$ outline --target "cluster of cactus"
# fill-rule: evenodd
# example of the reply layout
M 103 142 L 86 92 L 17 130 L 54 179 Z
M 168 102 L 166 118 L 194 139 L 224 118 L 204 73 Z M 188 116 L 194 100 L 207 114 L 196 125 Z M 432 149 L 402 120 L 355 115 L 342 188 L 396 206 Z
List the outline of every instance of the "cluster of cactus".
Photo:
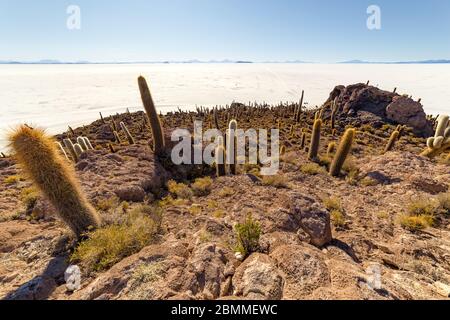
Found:
M 427 141 L 427 149 L 421 154 L 423 155 L 432 158 L 441 154 L 450 149 L 450 125 L 449 116 L 445 115 L 442 115 L 437 118 L 437 122 L 436 129 L 434 137 L 430 137 Z
M 80 188 L 79 184 L 76 180 L 73 170 L 62 157 L 56 146 L 56 141 L 51 137 L 45 134 L 43 130 L 30 128 L 24 124 L 15 130 L 9 137 L 10 143 L 15 152 L 17 160 L 29 177 L 51 203 L 57 211 L 61 219 L 67 224 L 77 237 L 81 237 L 87 232 L 100 225 L 100 219 L 97 213 L 87 200 Z
M 92 150 L 94 149 L 90 141 L 87 137 L 79 136 L 76 143 L 72 143 L 71 139 L 68 138 L 63 140 L 63 143 L 66 148 L 69 152 L 74 162 L 78 162 L 81 156 L 85 151 Z M 60 143 L 58 143 L 58 144 L 62 150 L 64 155 L 68 158 L 67 154 L 64 149 Z
M 141 97 L 151 129 L 153 138 L 153 150 L 156 155 L 161 155 L 164 151 L 165 147 L 165 143 L 163 130 L 160 119 L 159 117 L 148 86 L 146 81 L 144 77 L 140 76 L 138 79 L 138 83 L 140 91 Z

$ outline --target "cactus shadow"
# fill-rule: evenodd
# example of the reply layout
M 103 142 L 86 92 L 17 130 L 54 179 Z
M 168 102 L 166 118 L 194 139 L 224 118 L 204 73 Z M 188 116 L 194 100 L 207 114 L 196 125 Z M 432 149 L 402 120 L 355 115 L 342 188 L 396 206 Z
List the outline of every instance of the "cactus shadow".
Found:
M 44 300 L 48 299 L 58 286 L 64 284 L 64 273 L 69 265 L 69 252 L 62 249 L 67 247 L 67 238 L 63 237 L 58 242 L 56 245 L 56 249 L 52 252 L 52 257 L 41 274 L 36 276 L 5 296 L 2 300 Z
M 344 242 L 338 239 L 333 239 L 330 245 L 338 248 L 343 251 L 356 263 L 361 263 L 361 261 L 356 254 L 352 247 L 347 244 Z

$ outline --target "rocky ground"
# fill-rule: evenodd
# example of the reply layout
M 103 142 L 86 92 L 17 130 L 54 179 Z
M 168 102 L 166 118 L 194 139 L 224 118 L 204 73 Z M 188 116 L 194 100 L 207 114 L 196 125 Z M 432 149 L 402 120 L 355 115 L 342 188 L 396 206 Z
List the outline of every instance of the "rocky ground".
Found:
M 279 124 L 286 153 L 282 156 L 281 169 L 275 181 L 259 177 L 257 168 L 248 165 L 239 167 L 240 175 L 215 178 L 213 168 L 206 166 L 173 166 L 167 158 L 156 159 L 149 146 L 151 134 L 143 119 L 144 113 L 124 113 L 60 135 L 57 139 L 81 135 L 89 137 L 96 150 L 86 151 L 75 166 L 77 175 L 89 199 L 100 212 L 105 224 L 117 222 L 116 214 L 123 215 L 143 203 L 160 208 L 162 212 L 162 227 L 157 237 L 141 249 L 102 270 L 87 270 L 81 260 L 82 284 L 78 291 L 68 292 L 63 276 L 77 243 L 49 204 L 37 194 L 12 157 L 0 160 L 0 298 L 7 299 L 347 299 L 448 299 L 450 292 L 450 232 L 449 213 L 442 212 L 433 226 L 419 230 L 407 230 L 400 222 L 410 204 L 418 199 L 431 199 L 449 192 L 450 170 L 443 157 L 432 160 L 419 155 L 426 145 L 421 133 L 426 137 L 433 125 L 416 114 L 388 119 L 389 112 L 380 112 L 380 102 L 387 109 L 411 99 L 361 85 L 357 94 L 341 88 L 334 90 L 328 103 L 338 96 L 343 107 L 337 119 L 337 129 L 334 133 L 326 120 L 329 113 L 324 108 L 320 164 L 313 164 L 299 145 L 302 127 L 310 132 L 315 111 L 303 112 L 299 122 L 293 120 L 293 105 L 280 106 L 271 109 L 238 105 L 219 112 L 219 125 L 224 128 L 230 118 L 237 118 L 240 128 L 271 128 Z M 356 126 L 358 132 L 346 173 L 336 179 L 326 174 L 328 142 L 337 142 L 347 125 Z M 236 223 L 242 223 L 250 215 L 261 227 L 258 249 L 244 257 L 236 256 Z M 198 177 L 212 176 L 212 183 L 207 192 L 180 200 L 169 194 L 167 181 L 174 179 L 188 186 Z M 191 127 L 193 118 L 202 118 L 208 126 L 213 126 L 213 116 L 203 110 L 193 113 L 174 113 L 162 117 L 167 138 L 174 127 Z M 398 123 L 410 125 L 392 152 L 382 154 L 388 138 Z M 137 143 L 131 146 L 122 135 L 121 143 L 115 142 L 111 127 L 122 121 L 127 124 Z M 371 99 L 371 108 L 357 99 Z

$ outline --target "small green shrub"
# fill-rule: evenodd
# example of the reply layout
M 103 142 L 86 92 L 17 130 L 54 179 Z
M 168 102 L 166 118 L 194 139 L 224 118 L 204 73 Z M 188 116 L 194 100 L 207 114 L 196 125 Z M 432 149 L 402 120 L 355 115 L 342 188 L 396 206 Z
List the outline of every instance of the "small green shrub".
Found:
M 27 210 L 32 209 L 35 205 L 38 199 L 39 199 L 40 193 L 35 187 L 30 187 L 28 188 L 23 188 L 21 192 L 20 199 L 23 203 L 25 206 Z
M 343 213 L 339 210 L 332 210 L 330 214 L 332 223 L 337 227 L 344 227 L 346 224 L 345 217 Z
M 301 165 L 300 170 L 303 173 L 311 175 L 325 174 L 326 172 L 326 170 L 322 167 L 316 163 L 308 163 Z
M 21 179 L 18 175 L 11 175 L 13 176 L 9 176 L 4 179 L 4 183 L 7 185 L 10 185 L 18 183 Z
M 228 187 L 224 187 L 218 192 L 218 196 L 222 198 L 228 197 L 231 196 L 235 194 L 235 190 L 232 188 Z
M 237 239 L 236 251 L 240 253 L 245 257 L 252 253 L 252 252 L 256 252 L 259 248 L 259 240 L 261 233 L 261 228 L 259 223 L 253 219 L 251 215 L 248 215 L 244 223 L 239 223 L 235 226 L 235 230 Z
M 210 193 L 212 189 L 213 181 L 210 177 L 205 177 L 203 178 L 197 178 L 193 184 L 191 186 L 193 193 L 197 196 L 206 196 Z
M 278 175 L 275 175 L 271 176 L 264 176 L 262 179 L 262 184 L 265 186 L 272 186 L 276 188 L 288 188 L 288 182 L 286 177 L 284 176 Z
M 186 184 L 182 183 L 178 183 L 173 180 L 170 180 L 167 185 L 170 193 L 180 199 L 186 199 L 190 200 L 193 197 L 194 193 Z
M 125 258 L 140 251 L 144 247 L 150 244 L 155 238 L 160 229 L 162 217 L 160 212 L 154 208 L 142 205 L 130 211 L 130 213 L 124 217 L 123 221 L 96 230 L 87 235 L 87 240 L 81 242 L 72 255 L 70 259 L 72 263 L 80 263 L 88 272 L 105 270 Z

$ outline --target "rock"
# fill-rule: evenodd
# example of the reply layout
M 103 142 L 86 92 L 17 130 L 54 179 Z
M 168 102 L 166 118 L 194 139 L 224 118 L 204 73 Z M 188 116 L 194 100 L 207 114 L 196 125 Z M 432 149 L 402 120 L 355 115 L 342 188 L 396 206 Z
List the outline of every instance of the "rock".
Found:
M 305 197 L 296 193 L 291 200 L 291 213 L 299 220 L 300 226 L 310 237 L 310 243 L 318 247 L 321 247 L 328 243 L 332 240 L 331 221 L 329 212 L 319 206 L 319 204 L 315 203 L 313 199 Z
M 23 285 L 15 291 L 6 297 L 6 300 L 44 300 L 48 298 L 56 288 L 56 283 L 53 278 L 46 276 L 38 276 Z
M 189 289 L 194 293 L 209 297 L 208 299 L 215 299 L 220 297 L 222 283 L 226 281 L 224 274 L 225 267 L 228 261 L 226 257 L 223 249 L 215 244 L 208 243 L 200 246 L 193 252 L 192 256 L 189 260 L 189 266 L 188 270 L 194 274 L 196 279 L 202 279 Z
M 410 98 L 403 96 L 395 96 L 390 104 L 386 108 L 386 114 L 388 119 L 395 122 L 399 124 L 406 125 L 414 129 L 417 134 L 427 137 L 433 135 L 433 129 L 431 123 L 426 119 L 426 115 L 420 102 L 416 102 Z
M 267 255 L 258 253 L 254 253 L 241 264 L 237 269 L 233 279 L 235 295 L 241 295 L 245 298 L 256 300 L 278 300 L 282 298 L 282 295 L 284 282 L 281 274 L 277 268 L 273 260 Z
M 243 261 L 244 259 L 244 255 L 242 253 L 238 252 L 235 253 L 235 258 L 239 261 Z
M 300 299 L 310 294 L 319 287 L 329 286 L 330 282 L 330 273 L 326 264 L 322 258 L 320 252 L 306 246 L 294 245 L 288 246 L 282 246 L 276 249 L 270 256 L 275 260 L 278 267 L 285 275 L 286 282 L 284 288 L 283 297 L 287 299 Z
M 73 292 L 80 289 L 81 285 L 81 273 L 80 268 L 76 265 L 72 265 L 67 268 L 67 269 L 64 274 L 64 279 L 66 283 L 66 286 L 67 290 Z
M 375 127 L 379 127 L 386 122 L 391 122 L 397 124 L 406 125 L 412 128 L 416 134 L 425 137 L 431 136 L 433 132 L 431 123 L 426 119 L 426 115 L 420 102 L 416 102 L 409 98 L 392 92 L 382 90 L 376 87 L 366 85 L 366 84 L 359 83 L 345 87 L 343 86 L 338 86 L 334 88 L 324 106 L 331 106 L 336 97 L 339 112 L 343 118 L 339 120 L 346 123 L 346 117 L 353 117 L 352 122 L 361 124 L 370 123 Z
M 438 281 L 439 282 L 435 282 L 434 285 L 435 286 L 438 293 L 442 296 L 446 298 L 450 298 L 450 286 Z
M 143 188 L 137 185 L 126 185 L 118 188 L 114 191 L 117 196 L 122 200 L 124 201 L 141 202 L 144 200 L 146 194 Z
M 101 140 L 114 140 L 114 135 L 111 128 L 109 124 L 105 124 L 100 127 L 96 137 L 96 139 Z

